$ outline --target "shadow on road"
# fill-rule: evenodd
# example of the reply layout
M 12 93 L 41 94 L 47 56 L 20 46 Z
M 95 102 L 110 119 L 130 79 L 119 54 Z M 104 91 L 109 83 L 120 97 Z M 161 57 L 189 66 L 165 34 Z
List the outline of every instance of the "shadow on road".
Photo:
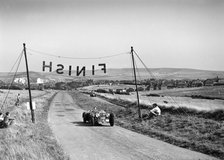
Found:
M 74 111 L 74 109 L 64 109 L 67 111 Z
M 81 121 L 74 121 L 76 122 L 72 122 L 70 123 L 77 125 L 75 126 L 88 127 L 111 127 L 107 125 L 97 124 L 94 126 L 93 126 L 89 123 L 85 123 Z
M 59 115 L 59 114 L 56 116 L 60 117 L 64 117 L 66 115 Z

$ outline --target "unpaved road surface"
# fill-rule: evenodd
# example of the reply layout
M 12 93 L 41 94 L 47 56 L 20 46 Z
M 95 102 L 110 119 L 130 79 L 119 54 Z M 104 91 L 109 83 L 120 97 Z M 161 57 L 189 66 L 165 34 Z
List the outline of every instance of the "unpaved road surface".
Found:
M 211 160 L 215 158 L 203 154 L 178 147 L 131 131 L 116 126 L 112 127 L 108 125 L 100 126 L 93 126 L 87 125 L 82 122 L 82 114 L 83 110 L 78 107 L 75 103 L 70 95 L 65 92 L 59 92 L 55 97 L 51 103 L 49 114 L 49 123 L 57 139 L 59 144 L 63 147 L 64 151 L 70 156 L 71 160 L 200 160 Z

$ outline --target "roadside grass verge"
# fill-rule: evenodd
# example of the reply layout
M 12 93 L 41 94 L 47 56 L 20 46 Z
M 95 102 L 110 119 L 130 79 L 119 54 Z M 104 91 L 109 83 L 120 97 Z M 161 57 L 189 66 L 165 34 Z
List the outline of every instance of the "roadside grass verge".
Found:
M 26 107 L 26 106 L 23 102 L 19 107 L 11 108 L 11 116 L 16 119 L 14 124 L 8 128 L 0 129 L 0 159 L 5 160 L 31 160 L 29 159 L 36 160 L 65 160 L 70 159 L 65 154 L 60 146 L 58 145 L 56 140 L 52 133 L 47 120 L 50 103 L 54 96 L 56 92 L 52 91 L 39 96 L 32 101 L 36 101 L 35 117 L 36 121 L 34 125 L 31 121 L 31 117 L 30 112 Z M 22 101 L 26 101 L 24 98 Z
M 86 110 L 91 109 L 96 106 L 100 109 L 104 109 L 108 112 L 113 112 L 116 116 L 115 120 L 115 124 L 133 131 L 144 134 L 169 143 L 185 148 L 203 153 L 222 159 L 224 159 L 224 127 L 223 114 L 223 110 L 216 111 L 212 112 L 199 111 L 191 109 L 185 108 L 174 108 L 176 107 L 165 108 L 165 106 L 160 106 L 162 112 L 162 116 L 156 117 L 150 119 L 146 117 L 145 119 L 139 121 L 138 115 L 138 111 L 135 103 L 127 102 L 118 99 L 108 100 L 112 103 L 106 103 L 96 100 L 100 97 L 90 97 L 89 95 L 78 92 L 71 92 L 72 96 L 78 105 L 82 108 Z M 141 111 L 143 115 L 148 113 L 150 107 L 143 105 L 141 107 Z
M 14 111 L 16 99 L 18 92 L 20 95 L 20 105 L 25 102 L 28 102 L 29 100 L 28 90 L 10 90 L 9 93 L 8 92 L 8 90 L 1 90 L 0 95 L 1 106 L 2 108 L 1 107 L 1 112 L 7 112 L 8 110 L 10 113 L 13 109 Z M 32 95 L 32 99 L 34 99 L 45 95 L 49 93 L 49 91 L 41 91 L 37 90 L 33 90 L 31 91 Z M 5 100 L 4 107 L 3 105 L 2 107 L 3 103 Z M 8 94 L 8 98 L 6 98 L 7 94 Z

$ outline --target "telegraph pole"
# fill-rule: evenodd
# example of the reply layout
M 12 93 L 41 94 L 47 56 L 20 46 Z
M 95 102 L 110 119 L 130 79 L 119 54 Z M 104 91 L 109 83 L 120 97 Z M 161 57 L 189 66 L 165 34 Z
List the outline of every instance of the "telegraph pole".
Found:
M 25 59 L 26 65 L 27 79 L 28 84 L 29 96 L 29 100 L 31 101 L 29 101 L 31 113 L 32 122 L 35 123 L 35 119 L 34 110 L 32 104 L 32 99 L 30 85 L 29 73 L 28 64 L 26 52 L 26 45 L 27 44 L 23 43 L 23 48 Z
M 139 103 L 139 97 L 137 85 L 136 75 L 135 64 L 133 52 L 133 50 L 134 52 L 133 47 L 131 47 L 131 51 L 133 66 L 134 75 L 135 81 L 136 90 L 137 98 L 137 102 L 138 108 L 139 118 L 141 119 L 142 118 L 141 113 L 141 111 Z

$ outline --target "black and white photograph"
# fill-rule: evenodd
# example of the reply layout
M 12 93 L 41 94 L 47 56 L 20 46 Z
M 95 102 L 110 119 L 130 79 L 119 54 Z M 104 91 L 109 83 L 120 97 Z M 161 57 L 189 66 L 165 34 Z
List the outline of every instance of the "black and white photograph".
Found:
M 0 160 L 224 160 L 224 0 L 0 0 Z

